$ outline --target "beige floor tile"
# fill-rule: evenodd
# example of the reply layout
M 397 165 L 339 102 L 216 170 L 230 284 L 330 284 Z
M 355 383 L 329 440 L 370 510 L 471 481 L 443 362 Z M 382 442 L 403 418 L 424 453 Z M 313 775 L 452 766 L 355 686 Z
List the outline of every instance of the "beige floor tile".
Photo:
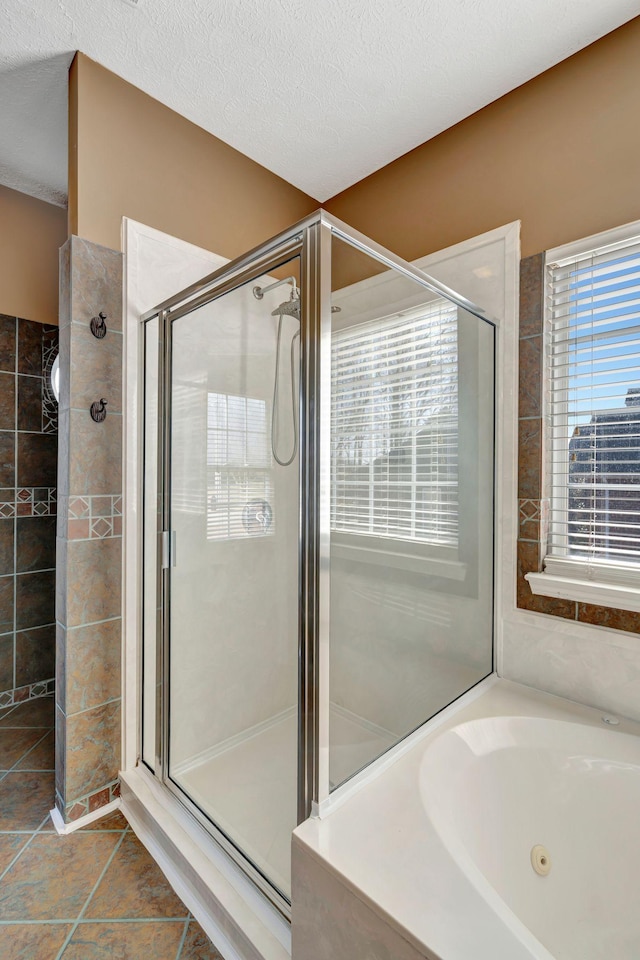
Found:
M 174 960 L 184 931 L 184 921 L 154 922 L 138 922 L 133 921 L 120 923 L 83 923 L 79 924 L 63 954 L 63 960 Z
M 0 917 L 4 920 L 64 920 L 77 918 L 119 839 L 119 835 L 112 833 L 78 833 L 63 837 L 49 833 L 37 835 L 14 865 L 9 870 L 0 885 Z
M 0 834 L 0 874 L 6 869 L 18 852 L 23 848 L 30 838 L 32 834 L 24 833 L 10 833 L 8 834 Z
M 123 830 L 127 828 L 128 824 L 126 820 L 119 810 L 117 810 L 106 816 L 92 822 L 85 827 L 81 828 L 84 831 L 96 831 Z
M 0 957 L 4 960 L 54 960 L 65 940 L 71 928 L 71 924 L 10 924 L 0 926 Z
M 55 960 L 63 947 L 62 960 L 176 960 L 179 953 L 181 960 L 222 960 L 196 921 L 188 921 L 189 913 L 149 854 L 135 836 L 119 810 L 66 837 L 59 837 L 47 815 L 54 803 L 54 734 L 48 731 L 53 714 L 53 701 L 38 700 L 22 704 L 14 710 L 0 713 L 0 762 L 17 768 L 6 773 L 0 769 L 0 832 L 0 873 L 6 870 L 0 889 L 0 960 Z M 114 851 L 113 857 L 81 921 L 73 927 Z
M 205 933 L 197 922 L 192 920 L 189 925 L 183 948 L 180 956 L 180 960 L 222 960 L 222 956 L 216 949 Z
M 134 834 L 130 832 L 125 837 L 91 901 L 86 912 L 86 917 L 104 919 L 125 918 L 185 917 L 189 914 L 184 905 L 174 892 L 158 866 Z M 104 836 L 115 836 L 105 832 Z M 87 834 L 87 836 L 98 836 L 98 834 Z
M 0 831 L 35 830 L 43 821 L 54 804 L 54 772 L 29 772 L 17 771 L 8 773 L 0 783 Z

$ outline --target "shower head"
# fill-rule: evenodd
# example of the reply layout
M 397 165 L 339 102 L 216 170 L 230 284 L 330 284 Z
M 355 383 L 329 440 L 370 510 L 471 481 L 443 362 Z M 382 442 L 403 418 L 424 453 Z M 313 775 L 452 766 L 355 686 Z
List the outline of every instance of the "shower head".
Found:
M 280 304 L 276 309 L 272 311 L 271 315 L 280 317 L 285 316 L 289 316 L 293 317 L 300 322 L 300 298 L 293 298 Z
M 271 314 L 273 316 L 290 316 L 300 321 L 300 298 L 293 298 L 280 304 Z M 341 312 L 341 307 L 334 305 L 331 308 L 331 313 L 333 314 Z

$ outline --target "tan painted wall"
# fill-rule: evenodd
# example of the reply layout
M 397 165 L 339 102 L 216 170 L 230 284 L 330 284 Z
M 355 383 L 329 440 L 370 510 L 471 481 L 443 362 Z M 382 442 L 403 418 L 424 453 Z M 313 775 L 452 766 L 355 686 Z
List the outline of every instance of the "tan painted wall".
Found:
M 0 312 L 39 322 L 58 324 L 58 249 L 66 240 L 66 210 L 0 185 Z
M 277 176 L 96 63 L 79 53 L 70 73 L 70 224 L 72 232 L 86 239 L 120 250 L 120 223 L 124 215 L 229 258 L 238 255 L 316 209 L 318 203 Z
M 408 260 L 424 255 L 516 219 L 522 219 L 522 256 L 527 256 L 562 243 L 640 218 L 640 17 L 632 21 L 407 154 L 325 203 L 328 210 Z

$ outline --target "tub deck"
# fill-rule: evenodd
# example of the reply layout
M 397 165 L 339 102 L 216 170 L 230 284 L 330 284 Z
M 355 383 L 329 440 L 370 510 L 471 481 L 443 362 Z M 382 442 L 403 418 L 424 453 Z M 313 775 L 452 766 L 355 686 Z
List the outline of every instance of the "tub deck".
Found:
M 483 718 L 529 718 L 573 724 L 578 741 L 597 743 L 605 736 L 624 735 L 625 756 L 640 782 L 640 724 L 622 719 L 616 727 L 603 725 L 602 712 L 492 676 L 428 724 L 409 750 L 322 819 L 311 819 L 297 827 L 294 836 L 293 944 L 296 960 L 373 960 L 380 958 L 455 960 L 575 960 L 573 953 L 549 951 L 516 915 L 481 871 L 470 865 L 469 844 L 451 837 L 445 828 L 456 805 L 465 805 L 471 819 L 481 804 L 480 792 L 473 793 L 474 781 L 462 776 L 460 757 L 443 749 L 447 732 Z M 429 778 L 444 777 L 450 792 L 443 791 L 441 818 L 429 807 L 439 790 L 429 788 Z M 490 740 L 492 723 L 472 725 L 476 737 L 487 737 L 487 754 L 498 749 Z M 529 863 L 522 867 L 527 883 L 546 880 L 533 874 Z M 537 724 L 537 729 L 554 732 L 554 724 Z M 640 953 L 616 954 L 616 960 L 627 960 Z M 440 740 L 438 764 L 432 764 Z M 485 830 L 481 819 L 477 824 L 480 836 Z M 585 728 L 593 727 L 593 736 L 585 736 Z M 493 724 L 504 732 L 506 724 Z

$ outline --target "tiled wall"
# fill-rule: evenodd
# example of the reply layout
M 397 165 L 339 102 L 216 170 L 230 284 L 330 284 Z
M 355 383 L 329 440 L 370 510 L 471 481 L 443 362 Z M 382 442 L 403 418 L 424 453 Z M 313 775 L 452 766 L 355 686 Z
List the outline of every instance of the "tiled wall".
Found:
M 544 327 L 544 254 L 537 254 L 521 261 L 520 279 L 519 376 L 519 450 L 518 473 L 519 519 L 517 601 L 520 608 L 554 616 L 610 628 L 640 633 L 640 614 L 596 605 L 534 595 L 524 577 L 527 572 L 541 571 L 547 537 L 548 499 L 548 481 L 545 452 L 549 432 L 545 425 L 543 392 L 545 379 Z
M 74 820 L 112 800 L 118 794 L 121 730 L 120 667 L 121 657 L 122 491 L 121 465 L 122 423 L 122 254 L 73 237 L 61 250 L 60 345 L 61 375 L 58 546 L 56 614 L 57 626 L 56 732 L 56 802 L 66 821 Z M 106 315 L 107 335 L 97 340 L 90 331 L 90 320 L 101 311 Z M 89 409 L 93 401 L 107 398 L 107 417 L 101 424 L 91 420 Z
M 55 667 L 55 625 L 54 621 L 57 440 L 57 404 L 51 392 L 49 373 L 58 349 L 58 328 L 0 314 L 0 707 L 52 692 Z

